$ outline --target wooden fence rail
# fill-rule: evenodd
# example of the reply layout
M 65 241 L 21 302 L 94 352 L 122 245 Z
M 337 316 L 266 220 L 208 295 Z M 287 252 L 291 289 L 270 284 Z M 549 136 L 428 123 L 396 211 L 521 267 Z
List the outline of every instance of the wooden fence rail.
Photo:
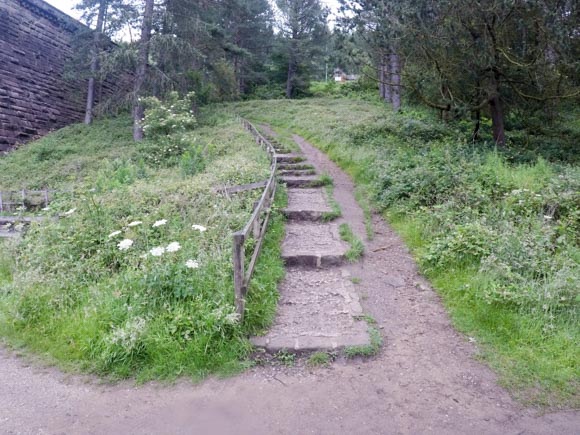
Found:
M 277 185 L 276 178 L 277 162 L 275 150 L 269 141 L 263 137 L 260 133 L 249 121 L 241 119 L 242 125 L 252 133 L 257 143 L 264 147 L 270 156 L 271 163 L 270 174 L 263 192 L 260 199 L 255 206 L 252 214 L 243 229 L 233 234 L 233 259 L 235 300 L 236 310 L 240 317 L 240 321 L 243 321 L 245 306 L 245 300 L 250 280 L 260 253 L 265 236 L 272 205 L 274 200 Z M 252 254 L 247 269 L 245 266 L 245 242 L 252 237 L 255 241 L 254 250 Z
M 0 190 L 0 212 L 12 212 L 19 209 L 24 210 L 37 207 L 47 207 L 50 201 L 54 198 L 55 194 L 60 194 L 65 192 L 48 189 L 40 190 L 31 190 L 24 189 L 20 190 L 16 190 L 4 191 Z

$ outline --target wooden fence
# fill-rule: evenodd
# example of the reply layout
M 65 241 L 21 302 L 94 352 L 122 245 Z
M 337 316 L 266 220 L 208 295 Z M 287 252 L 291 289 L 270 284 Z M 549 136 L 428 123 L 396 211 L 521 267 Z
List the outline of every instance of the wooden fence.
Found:
M 13 212 L 19 210 L 27 210 L 36 208 L 47 207 L 50 201 L 53 199 L 54 195 L 61 192 L 47 189 L 41 190 L 24 190 L 12 191 L 0 191 L 0 212 Z
M 252 133 L 258 143 L 267 151 L 270 156 L 271 163 L 270 174 L 260 199 L 256 204 L 253 212 L 243 229 L 233 234 L 233 256 L 234 278 L 235 300 L 236 310 L 242 322 L 245 309 L 245 300 L 250 280 L 252 276 L 264 239 L 277 185 L 276 178 L 277 162 L 275 149 L 268 140 L 264 138 L 256 128 L 247 120 L 241 119 L 242 125 Z M 246 269 L 245 262 L 246 256 L 245 249 L 246 241 L 252 238 L 255 240 L 254 250 L 248 265 Z

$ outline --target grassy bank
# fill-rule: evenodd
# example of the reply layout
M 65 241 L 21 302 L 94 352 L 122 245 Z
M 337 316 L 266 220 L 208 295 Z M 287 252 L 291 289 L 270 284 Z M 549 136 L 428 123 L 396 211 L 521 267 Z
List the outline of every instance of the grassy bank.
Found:
M 275 210 L 262 255 L 252 281 L 246 321 L 241 326 L 234 312 L 231 251 L 231 233 L 244 226 L 261 191 L 246 192 L 228 197 L 214 193 L 214 187 L 248 183 L 266 179 L 270 169 L 267 155 L 233 117 L 213 112 L 196 121 L 195 128 L 183 128 L 171 136 L 159 134 L 137 145 L 132 143 L 130 118 L 97 121 L 92 127 L 73 125 L 20 149 L 0 161 L 0 188 L 45 187 L 70 189 L 73 194 L 57 198 L 43 214 L 65 216 L 31 226 L 22 241 L 3 242 L 0 257 L 0 334 L 9 345 L 29 349 L 62 366 L 117 377 L 133 376 L 141 380 L 187 375 L 196 379 L 210 373 L 227 373 L 241 369 L 250 348 L 246 334 L 264 327 L 272 319 L 276 304 L 276 284 L 284 272 L 278 251 L 283 233 L 283 217 Z
M 311 100 L 246 102 L 236 109 L 252 119 L 269 123 L 278 129 L 298 133 L 310 140 L 353 176 L 361 192 L 383 213 L 412 249 L 421 269 L 438 290 L 457 328 L 477 341 L 485 361 L 499 373 L 501 382 L 524 403 L 554 408 L 579 407 L 579 362 L 580 250 L 580 168 L 562 161 L 562 155 L 554 152 L 560 163 L 550 163 L 528 148 L 518 147 L 523 132 L 508 132 L 509 144 L 505 150 L 497 150 L 489 143 L 469 143 L 469 131 L 460 124 L 442 124 L 431 113 L 407 109 L 397 115 L 379 103 L 343 98 L 320 98 Z M 544 138 L 546 149 L 554 149 L 551 139 Z M 537 136 L 534 143 L 541 143 L 543 136 Z M 571 136 L 579 137 L 575 129 Z

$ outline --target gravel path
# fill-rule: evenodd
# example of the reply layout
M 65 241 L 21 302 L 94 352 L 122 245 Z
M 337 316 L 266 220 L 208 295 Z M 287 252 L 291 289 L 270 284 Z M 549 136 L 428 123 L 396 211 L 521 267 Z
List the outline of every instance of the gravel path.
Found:
M 266 366 L 254 368 L 237 377 L 226 379 L 209 379 L 198 385 L 184 381 L 172 386 L 149 384 L 137 387 L 129 383 L 103 385 L 91 377 L 65 375 L 53 368 L 46 368 L 0 349 L 0 434 L 67 434 L 71 433 L 106 434 L 362 434 L 580 434 L 580 412 L 566 412 L 538 415 L 534 410 L 521 408 L 496 382 L 496 376 L 487 368 L 474 360 L 477 348 L 453 329 L 439 299 L 417 272 L 413 261 L 400 239 L 378 216 L 374 218 L 375 239 L 367 245 L 367 254 L 359 264 L 349 266 L 351 274 L 361 280 L 357 287 L 364 310 L 375 318 L 383 335 L 384 345 L 379 355 L 368 361 L 345 361 L 340 359 L 327 368 Z M 364 234 L 362 214 L 353 204 L 351 180 L 321 153 L 301 138 L 295 137 L 304 153 L 335 179 L 335 196 L 355 231 Z

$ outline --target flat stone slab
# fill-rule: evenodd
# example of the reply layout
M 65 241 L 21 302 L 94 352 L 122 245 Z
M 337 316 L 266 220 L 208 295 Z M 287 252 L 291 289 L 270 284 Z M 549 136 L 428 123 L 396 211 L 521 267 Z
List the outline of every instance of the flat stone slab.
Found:
M 281 170 L 293 170 L 310 169 L 314 170 L 315 169 L 313 165 L 304 162 L 300 163 L 285 163 L 283 162 L 278 164 L 278 169 Z
M 339 228 L 336 223 L 296 222 L 287 222 L 286 229 L 286 235 L 282 245 L 282 257 L 287 266 L 296 266 L 298 265 L 318 268 L 339 265 L 343 263 L 345 259 L 345 254 L 349 248 L 348 244 L 340 239 L 339 232 Z
M 283 182 L 289 187 L 318 187 L 323 185 L 323 182 L 317 176 L 309 175 L 304 175 L 300 176 L 281 176 L 280 179 Z
M 317 174 L 315 169 L 283 169 L 278 171 L 278 175 L 282 177 L 293 176 L 304 176 L 313 175 Z
M 273 353 L 283 350 L 296 351 L 329 351 L 351 346 L 364 346 L 370 344 L 367 323 L 359 318 L 363 313 L 357 294 L 347 272 L 338 268 L 321 270 L 307 270 L 296 268 L 289 268 L 285 278 L 279 287 L 280 297 L 277 314 L 273 325 L 265 336 L 251 337 L 251 342 L 256 346 Z
M 277 161 L 281 163 L 299 163 L 305 161 L 306 159 L 303 155 L 290 153 L 291 154 L 275 154 Z
M 323 189 L 317 188 L 315 189 L 302 188 L 298 189 L 288 189 L 288 205 L 284 212 L 287 218 L 292 220 L 313 221 L 321 220 L 326 213 L 332 213 L 332 208 L 328 205 L 327 194 Z

